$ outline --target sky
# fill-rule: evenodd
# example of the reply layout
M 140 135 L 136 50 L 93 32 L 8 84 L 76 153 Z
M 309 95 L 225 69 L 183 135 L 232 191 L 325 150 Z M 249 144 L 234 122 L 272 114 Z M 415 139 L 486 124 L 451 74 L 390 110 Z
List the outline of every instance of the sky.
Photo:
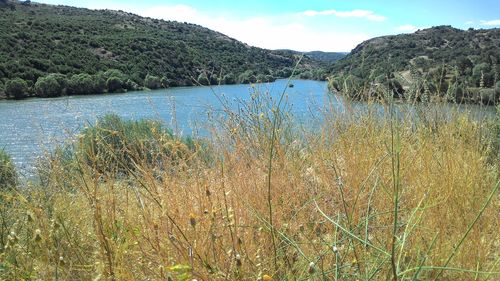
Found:
M 348 52 L 363 41 L 378 36 L 413 32 L 419 29 L 440 25 L 449 25 L 461 29 L 476 28 L 491 28 L 500 27 L 500 1 L 494 0 L 350 0 L 257 0 L 250 1 L 224 0 L 120 0 L 36 0 L 43 3 L 67 5 L 95 9 L 106 9 L 121 10 L 148 17 L 198 24 L 220 32 L 250 45 L 270 49 L 291 49 L 299 51 L 309 51 L 318 50 L 325 51 Z

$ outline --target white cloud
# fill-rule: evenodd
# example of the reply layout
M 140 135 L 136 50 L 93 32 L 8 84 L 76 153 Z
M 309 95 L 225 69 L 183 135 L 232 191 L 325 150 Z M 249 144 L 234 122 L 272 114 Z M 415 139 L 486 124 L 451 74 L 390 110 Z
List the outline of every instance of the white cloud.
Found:
M 463 24 L 468 25 L 473 25 L 474 23 L 474 21 L 470 20 L 468 21 L 467 21 Z
M 270 49 L 291 49 L 302 51 L 322 50 L 327 51 L 349 51 L 361 42 L 370 38 L 369 35 L 329 29 L 321 31 L 305 24 L 302 18 L 295 15 L 258 16 L 247 18 L 239 18 L 228 16 L 216 16 L 212 14 L 187 5 L 162 5 L 146 7 L 135 6 L 118 3 L 101 3 L 88 6 L 92 9 L 105 9 L 122 10 L 147 17 L 184 22 L 194 23 L 222 33 L 250 45 Z M 352 16 L 357 17 L 378 17 L 370 12 L 366 13 L 360 10 L 349 12 L 341 12 L 339 16 L 344 17 Z
M 103 1 L 91 0 L 89 1 L 81 1 L 78 6 L 93 9 L 102 9 L 121 10 L 147 17 L 197 24 L 219 32 L 253 46 L 270 49 L 293 49 L 299 51 L 321 50 L 326 51 L 349 51 L 363 41 L 373 37 L 363 33 L 336 28 L 319 28 L 304 19 L 304 13 L 299 13 L 248 17 L 242 18 L 235 15 L 200 10 L 188 5 L 181 4 L 175 5 L 168 5 L 144 6 L 114 1 Z M 386 19 L 370 11 L 357 10 L 342 12 L 335 12 L 336 16 L 345 18 L 349 17 L 364 18 L 374 21 L 381 21 Z M 39 0 L 46 3 L 60 3 L 64 0 Z M 321 11 L 323 14 L 332 12 Z
M 486 26 L 500 26 L 500 19 L 496 19 L 494 20 L 481 20 L 480 23 L 481 25 Z
M 359 10 L 343 11 L 339 11 L 332 9 L 328 10 L 324 10 L 320 11 L 310 10 L 304 11 L 302 14 L 309 17 L 320 16 L 327 16 L 331 15 L 343 18 L 364 18 L 373 21 L 381 22 L 386 20 L 387 18 L 381 15 L 376 14 L 372 11 L 366 10 Z
M 424 29 L 427 27 L 419 27 L 409 24 L 405 25 L 402 25 L 397 27 L 396 30 L 402 32 L 408 33 L 412 33 L 418 30 Z

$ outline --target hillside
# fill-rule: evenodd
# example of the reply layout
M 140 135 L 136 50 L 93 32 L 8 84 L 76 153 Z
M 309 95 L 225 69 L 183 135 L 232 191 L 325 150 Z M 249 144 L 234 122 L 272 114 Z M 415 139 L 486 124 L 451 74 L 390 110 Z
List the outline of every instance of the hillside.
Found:
M 345 57 L 348 53 L 346 52 L 331 52 L 315 51 L 311 51 L 304 54 L 312 59 L 322 62 L 329 63 L 335 63 L 335 62 L 340 60 Z
M 333 88 L 341 92 L 350 92 L 346 85 L 352 89 L 361 86 L 366 90 L 359 98 L 365 98 L 378 95 L 374 86 L 384 85 L 392 90 L 395 95 L 410 98 L 424 99 L 425 93 L 452 100 L 476 101 L 480 98 L 483 102 L 492 103 L 497 103 L 500 89 L 494 90 L 495 85 L 500 79 L 500 47 L 500 29 L 462 30 L 453 28 L 449 26 L 441 26 L 417 31 L 412 34 L 406 34 L 374 38 L 361 43 L 344 58 L 336 63 L 331 69 L 334 76 L 332 84 Z M 341 83 L 347 79 L 347 83 Z
M 293 50 L 283 49 L 279 49 L 281 50 L 277 50 L 273 51 L 274 53 L 282 55 L 302 55 L 302 54 L 306 57 L 316 61 L 320 63 L 327 64 L 331 64 L 336 62 L 345 57 L 348 53 L 346 52 L 329 52 L 319 51 L 301 52 Z
M 120 11 L 102 10 L 93 10 L 71 7 L 7 1 L 0 5 L 0 96 L 6 93 L 13 97 L 21 98 L 31 94 L 39 96 L 57 96 L 63 94 L 78 94 L 132 90 L 144 86 L 150 88 L 215 83 L 244 83 L 269 80 L 290 75 L 298 56 L 291 54 L 276 54 L 268 50 L 249 46 L 222 34 L 197 25 L 146 18 Z M 313 60 L 306 58 L 303 65 L 310 68 L 316 65 Z

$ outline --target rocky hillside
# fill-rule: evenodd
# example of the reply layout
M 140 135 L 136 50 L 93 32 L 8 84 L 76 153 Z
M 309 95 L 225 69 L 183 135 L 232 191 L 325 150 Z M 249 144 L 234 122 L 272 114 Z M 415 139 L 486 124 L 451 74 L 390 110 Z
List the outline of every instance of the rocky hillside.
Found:
M 378 85 L 386 85 L 396 96 L 424 98 L 424 92 L 449 99 L 486 99 L 488 103 L 498 103 L 498 93 L 494 92 L 495 85 L 500 79 L 500 29 L 462 30 L 446 26 L 441 26 L 417 31 L 412 34 L 406 34 L 373 38 L 360 44 L 349 54 L 333 66 L 330 70 L 336 80 L 333 84 L 335 89 L 346 92 L 346 86 L 360 86 L 365 89 L 362 98 L 375 93 L 374 87 Z M 347 78 L 348 83 L 338 83 Z
M 77 94 L 131 90 L 144 86 L 150 88 L 216 83 L 247 83 L 259 80 L 265 81 L 290 75 L 298 56 L 293 54 L 276 54 L 269 50 L 249 46 L 222 34 L 197 25 L 146 18 L 120 11 L 102 10 L 92 10 L 72 7 L 47 5 L 30 2 L 7 1 L 3 0 L 0 4 L 0 84 L 0 95 L 7 94 L 13 97 L 23 97 L 31 95 L 44 96 L 57 96 L 63 94 Z M 311 68 L 317 64 L 311 59 L 305 59 L 304 64 Z

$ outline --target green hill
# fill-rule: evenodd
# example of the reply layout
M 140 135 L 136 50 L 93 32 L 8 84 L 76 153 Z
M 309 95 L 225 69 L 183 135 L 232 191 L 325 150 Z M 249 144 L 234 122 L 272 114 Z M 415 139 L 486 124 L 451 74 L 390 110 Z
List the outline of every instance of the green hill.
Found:
M 142 17 L 121 11 L 101 10 L 93 10 L 70 7 L 8 1 L 1 1 L 0 7 L 0 95 L 20 98 L 31 95 L 42 96 L 58 96 L 64 94 L 82 94 L 133 90 L 144 86 L 150 88 L 191 85 L 199 83 L 203 84 L 246 83 L 258 81 L 266 81 L 289 76 L 299 56 L 294 54 L 277 54 L 269 50 L 249 46 L 222 34 L 197 25 Z M 317 65 L 313 60 L 305 57 L 302 72 Z
M 283 49 L 279 50 L 276 50 L 272 52 L 283 55 L 301 55 L 303 54 L 304 56 L 323 64 L 331 64 L 336 62 L 345 57 L 348 53 L 346 52 L 329 52 L 319 51 L 301 52 L 293 50 Z
M 417 31 L 412 34 L 406 34 L 374 38 L 361 43 L 344 58 L 336 63 L 330 70 L 333 75 L 331 82 L 332 88 L 340 92 L 358 99 L 379 98 L 389 89 L 395 96 L 413 99 L 423 100 L 435 97 L 448 100 L 490 103 L 498 103 L 500 88 L 500 47 L 500 29 L 462 30 L 453 28 L 449 26 L 441 26 Z
M 322 62 L 329 63 L 334 63 L 340 60 L 345 57 L 348 53 L 346 52 L 331 52 L 315 51 L 311 51 L 304 54 L 312 59 Z

